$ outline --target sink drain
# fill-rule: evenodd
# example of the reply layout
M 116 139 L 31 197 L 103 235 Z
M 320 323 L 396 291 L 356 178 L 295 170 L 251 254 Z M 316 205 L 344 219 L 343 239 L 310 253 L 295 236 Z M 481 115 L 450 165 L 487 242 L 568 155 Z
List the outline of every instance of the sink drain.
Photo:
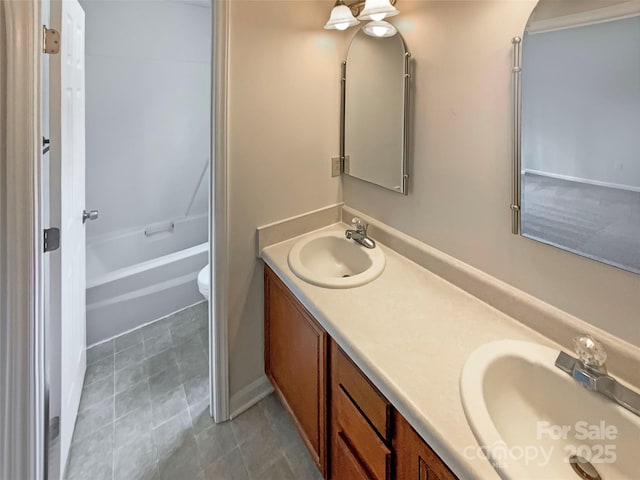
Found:
M 350 274 L 346 274 L 342 275 L 342 278 L 347 278 L 351 276 Z
M 569 462 L 575 473 L 581 478 L 585 480 L 602 480 L 602 478 L 592 464 L 584 458 L 580 456 L 576 455 L 569 456 Z

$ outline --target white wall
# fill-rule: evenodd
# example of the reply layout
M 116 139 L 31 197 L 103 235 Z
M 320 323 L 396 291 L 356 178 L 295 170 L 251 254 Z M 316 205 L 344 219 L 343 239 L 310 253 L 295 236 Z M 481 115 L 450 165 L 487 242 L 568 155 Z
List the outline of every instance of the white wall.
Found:
M 413 79 L 414 89 L 413 153 L 408 198 L 348 177 L 343 180 L 344 199 L 345 203 L 576 316 L 640 346 L 638 315 L 640 308 L 640 276 L 605 265 L 510 233 L 511 125 L 511 37 L 521 34 L 535 2 L 521 1 L 478 1 L 412 1 L 399 4 L 401 14 L 393 20 L 405 38 L 415 63 Z
M 339 152 L 339 118 L 340 66 L 346 47 L 343 36 L 321 29 L 332 6 L 325 1 L 238 1 L 230 3 L 229 114 L 229 259 L 230 268 L 229 291 L 230 298 L 229 313 L 230 385 L 232 395 L 263 375 L 263 280 L 262 262 L 256 258 L 256 227 L 284 218 L 336 203 L 340 200 L 340 177 L 330 177 L 330 157 Z
M 185 215 L 209 157 L 210 119 L 210 10 L 191 3 L 172 1 L 130 1 L 84 0 L 80 2 L 86 11 L 87 179 L 87 208 L 100 210 L 99 220 L 88 224 L 87 233 L 91 237 L 179 218 Z M 197 193 L 192 215 L 207 212 L 207 181 Z
M 523 102 L 522 125 L 522 164 L 524 169 L 623 186 L 640 187 L 640 93 L 640 17 L 581 27 L 527 35 L 523 43 L 523 67 L 522 80 Z

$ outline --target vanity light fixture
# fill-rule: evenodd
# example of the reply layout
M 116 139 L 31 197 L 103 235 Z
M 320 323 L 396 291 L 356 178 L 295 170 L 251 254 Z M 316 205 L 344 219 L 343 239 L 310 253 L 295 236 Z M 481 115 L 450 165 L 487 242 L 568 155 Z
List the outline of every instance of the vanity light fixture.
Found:
M 367 35 L 375 37 L 392 37 L 397 33 L 397 29 L 391 24 L 385 21 L 371 21 L 365 25 L 362 29 Z
M 330 29 L 344 30 L 352 26 L 359 24 L 359 20 L 373 20 L 374 23 L 378 23 L 385 18 L 397 15 L 399 12 L 394 6 L 397 0 L 358 0 L 347 5 L 344 0 L 337 0 L 330 14 L 330 18 L 323 28 Z M 390 36 L 396 33 L 394 27 L 394 33 L 386 35 L 373 35 L 376 36 Z M 378 31 L 381 31 L 380 26 L 378 26 Z
M 350 7 L 346 6 L 342 0 L 337 0 L 330 14 L 330 18 L 323 28 L 326 29 L 331 29 L 344 30 L 352 26 L 359 24 L 359 20 L 355 18 Z

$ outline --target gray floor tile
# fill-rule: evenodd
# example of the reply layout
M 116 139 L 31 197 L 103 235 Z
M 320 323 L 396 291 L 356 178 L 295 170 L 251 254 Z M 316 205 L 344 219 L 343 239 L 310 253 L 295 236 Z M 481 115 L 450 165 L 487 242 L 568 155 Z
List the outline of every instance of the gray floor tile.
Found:
M 114 369 L 114 356 L 108 356 L 96 361 L 87 367 L 84 381 L 87 385 L 99 380 L 103 379 L 109 375 L 113 375 Z
M 142 343 L 141 343 L 120 351 L 115 354 L 115 370 L 118 371 L 122 369 L 130 367 L 139 363 L 143 362 L 145 357 L 144 348 Z
M 209 399 L 209 379 L 208 375 L 198 375 L 185 381 L 184 386 L 188 404 L 192 406 Z
M 187 361 L 178 363 L 180 370 L 180 378 L 182 382 L 184 382 L 191 378 L 204 375 L 208 375 L 209 367 L 207 356 L 202 352 L 200 352 Z
M 81 440 L 99 430 L 107 425 L 112 424 L 114 419 L 114 398 L 113 396 L 82 411 L 78 414 L 74 431 L 74 440 Z
M 264 472 L 279 459 L 284 460 L 283 452 L 278 437 L 272 432 L 264 436 L 253 436 L 240 445 L 240 450 L 250 475 L 253 478 L 262 478 L 261 474 Z
M 172 367 L 177 366 L 177 358 L 174 349 L 170 349 L 150 357 L 145 360 L 145 364 L 148 376 L 152 376 L 157 374 Z
M 144 346 L 156 339 L 158 346 L 168 339 L 167 333 L 175 330 L 180 341 L 177 345 L 135 364 L 140 357 L 124 350 L 118 352 L 120 358 L 133 358 L 134 365 L 122 368 L 84 386 L 77 426 L 66 480 L 270 480 L 320 480 L 319 474 L 286 411 L 274 394 L 232 421 L 217 426 L 209 415 L 208 382 L 206 351 L 203 346 L 203 313 L 207 313 L 204 304 L 188 309 L 141 333 L 145 342 L 136 346 L 138 352 L 154 351 Z M 109 347 L 102 352 L 96 351 L 93 366 L 109 356 Z M 183 334 L 193 328 L 199 330 L 195 338 Z M 120 347 L 134 340 L 127 339 Z
M 141 329 L 135 330 L 115 338 L 115 349 L 116 353 L 130 348 L 134 346 L 141 346 L 143 340 L 142 333 Z
M 281 445 L 286 448 L 296 443 L 299 439 L 299 434 L 288 412 L 283 409 L 283 413 L 272 417 L 268 418 L 269 422 Z
M 74 441 L 71 448 L 70 457 L 66 475 L 66 480 L 85 480 L 89 479 L 94 480 L 112 480 L 113 452 L 113 429 L 110 424 L 79 441 Z
M 130 445 L 138 442 L 141 437 L 145 434 L 152 431 L 153 425 L 152 416 L 150 408 L 143 407 L 132 411 L 116 420 L 114 427 L 114 448 L 125 448 Z
M 169 319 L 162 319 L 145 326 L 141 329 L 144 341 L 150 340 L 163 335 L 167 334 L 169 331 Z
M 90 384 L 85 383 L 82 394 L 79 411 L 82 411 L 114 395 L 114 376 L 112 372 L 111 375 Z
M 259 403 L 232 420 L 231 424 L 237 443 L 241 444 L 256 435 L 264 437 L 268 437 L 272 430 L 272 428 L 266 417 Z
M 115 372 L 115 390 L 116 394 L 124 391 L 147 378 L 143 362 L 119 370 Z
M 223 456 L 213 463 L 205 467 L 206 480 L 248 480 L 250 478 L 240 451 L 238 447 L 235 447 L 232 451 Z M 299 480 L 306 480 L 301 477 Z
M 184 411 L 188 411 L 188 405 L 183 387 L 181 384 L 178 388 L 161 395 L 153 398 L 152 403 L 152 408 L 154 425 L 159 425 L 163 423 L 178 414 Z
M 115 352 L 115 342 L 113 339 L 87 349 L 87 365 L 91 365 L 97 361 L 114 354 Z
M 195 305 L 191 307 L 193 314 L 194 318 L 197 323 L 199 328 L 204 328 L 208 327 L 208 303 L 206 301 Z
M 275 422 L 280 416 L 288 414 L 276 393 L 272 393 L 260 401 L 259 404 L 263 409 L 267 418 L 271 422 Z
M 197 359 L 205 355 L 205 351 L 200 340 L 197 334 L 195 337 L 185 341 L 179 344 L 174 347 L 178 363 L 182 363 L 189 362 L 195 359 Z
M 213 418 L 210 415 L 209 400 L 205 400 L 195 405 L 190 407 L 189 411 L 191 416 L 194 433 L 197 433 L 209 427 L 214 424 Z
M 194 440 L 193 429 L 192 431 L 191 420 L 188 411 L 184 411 L 166 422 L 153 429 L 154 436 L 154 440 L 157 450 L 159 460 L 166 459 L 171 457 L 176 449 L 180 448 L 181 445 L 190 440 Z
M 252 476 L 253 479 L 266 480 L 300 480 L 298 477 L 294 476 L 285 458 L 281 456 L 270 467 L 256 475 Z M 303 480 L 312 480 L 306 478 Z
M 200 456 L 201 464 L 205 466 L 211 464 L 230 452 L 237 447 L 237 443 L 230 422 L 224 422 L 226 423 L 214 424 L 196 434 L 195 437 Z
M 197 445 L 194 439 L 188 438 L 174 449 L 168 458 L 159 460 L 158 465 L 160 474 L 159 476 L 161 480 L 178 480 L 196 478 L 203 473 L 199 460 Z
M 190 318 L 181 323 L 177 323 L 171 327 L 171 333 L 173 342 L 175 346 L 179 345 L 179 344 L 193 339 L 198 338 L 199 326 L 198 322 L 194 318 Z
M 145 380 L 116 395 L 115 400 L 115 418 L 117 419 L 139 408 L 150 408 L 150 401 L 149 388 L 147 380 Z
M 145 338 L 143 343 L 144 343 L 145 356 L 148 357 L 155 355 L 169 349 L 173 347 L 172 337 L 168 328 L 169 327 L 165 327 L 164 330 L 156 332 L 156 335 L 151 338 Z
M 114 452 L 114 480 L 156 480 L 158 475 L 157 466 L 157 455 L 152 433 L 147 432 L 139 437 L 136 443 L 123 448 L 117 448 Z
M 149 377 L 149 381 L 151 397 L 152 399 L 158 397 L 178 388 L 181 385 L 178 366 L 177 365 Z
M 293 474 L 295 479 L 316 480 L 322 480 L 323 478 L 315 463 L 313 461 L 307 449 L 304 445 L 301 438 L 299 441 L 294 444 L 289 448 L 285 450 L 284 455 Z

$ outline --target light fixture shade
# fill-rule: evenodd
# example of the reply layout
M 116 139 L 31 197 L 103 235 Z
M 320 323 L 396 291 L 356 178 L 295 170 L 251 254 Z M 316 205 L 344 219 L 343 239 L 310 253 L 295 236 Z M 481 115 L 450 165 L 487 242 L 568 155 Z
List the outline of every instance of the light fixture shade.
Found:
M 374 37 L 392 37 L 397 33 L 397 29 L 391 24 L 385 21 L 373 21 L 366 24 L 362 29 L 367 35 Z
M 331 29 L 344 30 L 352 26 L 359 24 L 359 20 L 354 17 L 349 7 L 343 4 L 341 0 L 339 0 L 331 11 L 330 18 L 323 28 L 326 29 Z
M 385 18 L 397 15 L 399 12 L 390 2 L 390 0 L 366 0 L 364 8 L 360 15 L 357 17 L 361 20 L 367 20 L 380 21 Z

